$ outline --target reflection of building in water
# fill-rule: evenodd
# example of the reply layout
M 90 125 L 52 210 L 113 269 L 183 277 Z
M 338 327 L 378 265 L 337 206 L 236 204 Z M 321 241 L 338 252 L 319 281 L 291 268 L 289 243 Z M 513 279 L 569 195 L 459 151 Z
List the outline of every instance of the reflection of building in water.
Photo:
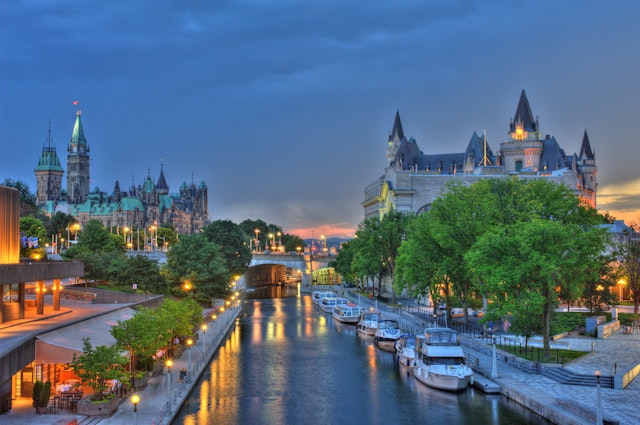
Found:
M 190 185 L 183 181 L 178 193 L 170 193 L 162 165 L 157 181 L 153 181 L 149 171 L 142 185 L 132 184 L 128 190 L 121 190 L 119 181 L 115 182 L 112 193 L 103 192 L 97 187 L 90 192 L 90 150 L 85 136 L 81 119 L 81 113 L 78 109 L 69 145 L 67 149 L 67 168 L 66 191 L 62 189 L 63 170 L 50 134 L 34 171 L 36 178 L 36 194 L 37 204 L 50 216 L 59 211 L 72 215 L 83 225 L 91 219 L 99 220 L 107 227 L 116 227 L 145 228 L 155 225 L 171 224 L 178 233 L 185 234 L 197 232 L 208 223 L 208 189 L 203 180 L 197 185 L 192 181 Z

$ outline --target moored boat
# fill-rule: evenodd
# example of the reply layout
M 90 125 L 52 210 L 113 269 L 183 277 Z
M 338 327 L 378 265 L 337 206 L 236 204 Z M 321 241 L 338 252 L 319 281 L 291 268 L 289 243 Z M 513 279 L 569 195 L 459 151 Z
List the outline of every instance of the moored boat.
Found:
M 312 292 L 312 297 L 311 297 L 314 304 L 319 305 L 320 301 L 324 298 L 329 297 L 336 297 L 339 295 L 338 294 L 332 291 L 328 290 L 317 290 Z
M 395 344 L 401 335 L 397 320 L 389 319 L 378 320 L 378 327 L 374 335 L 374 344 L 379 348 L 386 351 L 393 352 L 395 351 Z
M 337 305 L 334 308 L 332 314 L 335 319 L 343 323 L 351 324 L 356 325 L 362 312 L 362 308 L 354 303 L 349 303 Z
M 356 328 L 358 333 L 363 335 L 372 336 L 374 335 L 378 327 L 378 321 L 382 319 L 382 315 L 379 311 L 373 310 L 367 310 L 362 313 L 360 317 Z
M 412 371 L 414 366 L 416 354 L 416 342 L 417 338 L 422 338 L 424 337 L 410 334 L 403 334 L 398 340 L 395 345 L 395 356 L 396 362 L 399 366 Z
M 466 389 L 473 375 L 473 371 L 466 365 L 465 356 L 460 343 L 460 337 L 455 331 L 447 328 L 426 328 L 423 338 L 417 338 L 416 357 L 413 372 L 416 379 L 426 385 L 435 388 L 452 391 L 460 391 Z
M 335 306 L 338 305 L 345 304 L 349 302 L 346 298 L 340 297 L 325 297 L 320 300 L 319 306 L 322 311 L 326 313 L 332 313 Z

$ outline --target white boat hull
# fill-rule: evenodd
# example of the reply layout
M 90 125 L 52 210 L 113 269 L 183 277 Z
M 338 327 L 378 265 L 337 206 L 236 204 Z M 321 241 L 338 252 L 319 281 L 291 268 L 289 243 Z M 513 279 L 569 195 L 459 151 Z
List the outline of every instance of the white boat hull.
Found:
M 461 391 L 467 388 L 473 373 L 467 366 L 445 366 L 441 365 L 428 367 L 426 366 L 417 365 L 413 367 L 414 377 L 419 381 L 427 386 L 443 390 L 452 391 Z
M 374 341 L 375 345 L 379 348 L 385 351 L 394 352 L 395 352 L 395 345 L 397 341 L 398 340 L 383 339 L 376 338 Z

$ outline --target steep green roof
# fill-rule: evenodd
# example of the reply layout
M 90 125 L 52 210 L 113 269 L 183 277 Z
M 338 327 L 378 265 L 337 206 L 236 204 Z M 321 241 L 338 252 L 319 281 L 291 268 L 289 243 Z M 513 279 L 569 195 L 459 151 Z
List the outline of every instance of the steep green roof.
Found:
M 55 171 L 64 172 L 59 159 L 57 155 L 55 147 L 45 146 L 39 159 L 38 164 L 33 171 Z
M 79 110 L 76 114 L 76 118 L 72 134 L 71 141 L 71 145 L 86 145 L 86 141 L 81 120 L 81 113 Z

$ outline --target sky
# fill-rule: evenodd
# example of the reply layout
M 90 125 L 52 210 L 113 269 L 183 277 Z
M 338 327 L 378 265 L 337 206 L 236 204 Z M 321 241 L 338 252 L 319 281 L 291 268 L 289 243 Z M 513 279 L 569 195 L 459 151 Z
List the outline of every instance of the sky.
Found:
M 640 146 L 637 129 L 640 88 L 640 2 L 633 0 L 608 1 L 426 0 L 303 0 L 182 1 L 90 0 L 12 0 L 0 2 L 0 179 L 22 180 L 35 192 L 34 168 L 50 133 L 64 167 L 78 102 L 91 157 L 91 187 L 112 193 L 116 179 L 122 188 L 140 184 L 149 173 L 156 181 L 162 165 L 171 192 L 178 192 L 181 182 L 207 183 L 210 219 L 265 220 L 301 237 L 350 237 L 363 219 L 364 188 L 384 173 L 387 138 L 398 110 L 406 137 L 414 137 L 424 154 L 463 152 L 474 131 L 485 134 L 494 152 L 505 138 L 521 92 L 525 88 L 534 116 L 538 116 L 542 133 L 553 135 L 568 154 L 578 153 L 586 129 L 598 163 L 598 209 L 631 223 L 640 221 Z

